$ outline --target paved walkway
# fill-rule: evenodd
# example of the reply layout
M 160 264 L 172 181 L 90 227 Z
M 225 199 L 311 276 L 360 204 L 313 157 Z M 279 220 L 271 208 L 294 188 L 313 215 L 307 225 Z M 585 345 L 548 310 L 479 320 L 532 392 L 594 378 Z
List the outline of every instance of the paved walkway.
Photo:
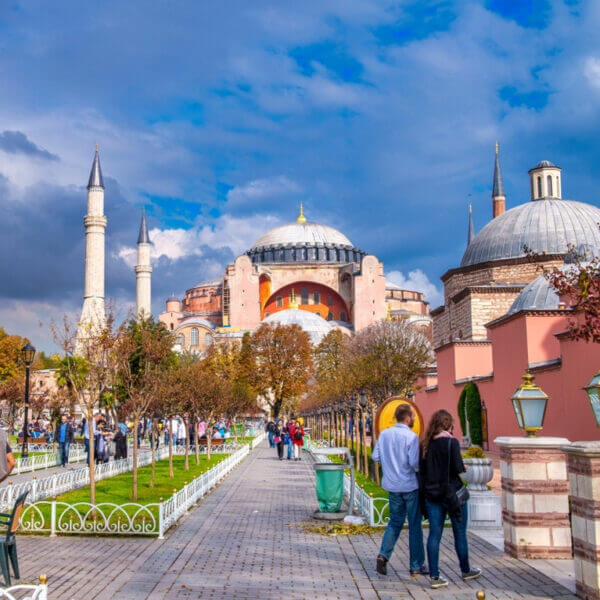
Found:
M 48 576 L 51 597 L 66 600 L 73 598 L 136 600 L 140 599 L 282 599 L 343 599 L 386 600 L 394 598 L 461 600 L 474 600 L 476 591 L 484 588 L 488 600 L 527 599 L 574 599 L 570 592 L 521 561 L 510 559 L 484 540 L 474 536 L 470 537 L 472 562 L 484 570 L 481 580 L 467 584 L 461 581 L 450 530 L 446 532 L 441 553 L 441 570 L 452 582 L 446 590 L 430 590 L 425 577 L 411 578 L 406 570 L 408 550 L 404 533 L 391 561 L 387 578 L 377 575 L 373 566 L 382 534 L 326 537 L 303 533 L 299 525 L 307 520 L 315 506 L 313 471 L 309 462 L 278 462 L 272 450 L 262 447 L 257 449 L 162 541 L 154 539 L 60 538 L 20 537 L 19 546 L 24 580 L 31 581 L 44 571 Z

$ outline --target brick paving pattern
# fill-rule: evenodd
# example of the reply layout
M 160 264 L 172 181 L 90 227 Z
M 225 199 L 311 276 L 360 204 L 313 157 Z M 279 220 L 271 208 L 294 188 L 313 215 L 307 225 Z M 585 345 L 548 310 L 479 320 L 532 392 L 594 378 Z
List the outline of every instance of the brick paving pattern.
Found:
M 466 583 L 461 580 L 450 531 L 445 531 L 441 555 L 441 571 L 450 581 L 450 587 L 431 591 L 426 577 L 411 578 L 407 571 L 408 557 L 407 536 L 403 533 L 388 567 L 388 577 L 379 576 L 373 567 L 382 535 L 336 536 L 327 537 L 304 533 L 298 525 L 308 520 L 316 504 L 312 466 L 306 457 L 301 462 L 277 461 L 273 450 L 261 446 L 171 531 L 166 539 L 54 538 L 20 537 L 19 543 L 23 580 L 31 581 L 44 571 L 48 576 L 51 597 L 66 600 L 76 598 L 133 600 L 144 599 L 282 599 L 342 599 L 389 600 L 398 598 L 460 600 L 474 600 L 477 589 L 484 589 L 488 599 L 548 599 L 575 600 L 569 591 L 521 561 L 509 558 L 479 537 L 470 536 L 472 564 L 483 568 L 481 580 Z

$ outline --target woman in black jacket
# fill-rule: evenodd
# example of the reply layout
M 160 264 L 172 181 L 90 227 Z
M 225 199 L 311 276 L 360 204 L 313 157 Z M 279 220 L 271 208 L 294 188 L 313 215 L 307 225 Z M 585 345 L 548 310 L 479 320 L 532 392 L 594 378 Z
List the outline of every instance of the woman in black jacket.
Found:
M 466 502 L 463 503 L 457 495 L 464 485 L 459 475 L 465 471 L 458 440 L 452 436 L 453 420 L 449 412 L 443 409 L 435 412 L 431 418 L 421 448 L 421 457 L 420 472 L 422 489 L 429 519 L 429 534 L 427 544 L 428 561 L 432 588 L 447 587 L 448 581 L 439 576 L 439 550 L 446 514 L 450 516 L 453 532 L 456 552 L 459 560 L 463 580 L 475 579 L 480 576 L 482 570 L 470 568 L 466 531 L 468 515 Z

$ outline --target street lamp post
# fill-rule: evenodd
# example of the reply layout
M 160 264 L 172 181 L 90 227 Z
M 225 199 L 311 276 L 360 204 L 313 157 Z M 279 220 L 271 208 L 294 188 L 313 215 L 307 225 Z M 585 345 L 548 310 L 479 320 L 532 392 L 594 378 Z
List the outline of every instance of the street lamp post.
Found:
M 23 437 L 22 458 L 28 458 L 28 420 L 29 398 L 29 388 L 30 368 L 33 362 L 36 351 L 35 347 L 30 343 L 28 342 L 21 350 L 22 357 L 25 364 L 26 371 L 25 386 L 25 405 L 24 414 Z
M 589 384 L 585 388 L 586 393 L 592 409 L 596 422 L 597 426 L 600 427 L 600 394 L 599 396 L 600 388 L 600 370 L 593 377 Z
M 523 382 L 516 390 L 511 399 L 519 427 L 525 431 L 527 437 L 535 437 L 536 433 L 542 429 L 546 411 L 548 397 L 541 388 L 533 383 L 534 375 L 527 373 L 522 377 Z

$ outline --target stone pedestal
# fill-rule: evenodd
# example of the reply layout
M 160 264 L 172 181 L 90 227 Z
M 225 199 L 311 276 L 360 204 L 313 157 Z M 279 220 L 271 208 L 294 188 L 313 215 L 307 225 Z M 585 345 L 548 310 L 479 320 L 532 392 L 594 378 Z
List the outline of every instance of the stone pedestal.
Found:
M 572 528 L 577 596 L 588 600 L 600 598 L 600 442 L 576 442 L 564 448 L 568 459 L 568 474 L 571 494 Z
M 502 525 L 501 508 L 500 498 L 495 493 L 488 489 L 487 484 L 493 477 L 494 473 L 491 458 L 465 458 L 463 461 L 467 469 L 466 473 L 463 477 L 467 483 L 470 495 L 468 506 L 468 527 L 472 529 L 497 528 Z
M 561 448 L 569 443 L 567 439 L 545 437 L 533 438 L 501 437 L 494 441 L 501 448 L 502 512 L 505 546 L 505 552 L 514 557 L 523 558 L 559 558 L 570 559 L 572 555 L 568 497 L 569 491 L 565 454 Z

